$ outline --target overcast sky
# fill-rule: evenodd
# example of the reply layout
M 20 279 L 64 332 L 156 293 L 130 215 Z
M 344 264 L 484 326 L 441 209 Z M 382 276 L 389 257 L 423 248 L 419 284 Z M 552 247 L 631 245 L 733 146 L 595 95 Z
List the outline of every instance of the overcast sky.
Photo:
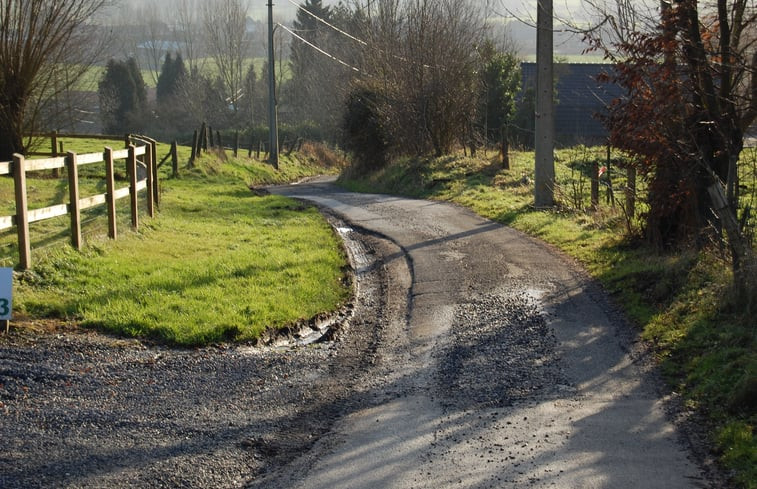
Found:
M 489 16 L 506 16 L 513 20 L 535 21 L 537 0 L 472 0 L 488 10 Z M 553 0 L 553 8 L 557 19 L 566 19 L 576 24 L 586 20 L 591 15 L 588 10 L 587 3 L 580 0 Z M 304 2 L 304 0 L 274 0 L 274 14 L 284 19 L 290 19 L 294 17 L 298 5 Z M 267 8 L 268 0 L 249 0 L 250 14 L 254 19 L 267 19 Z M 655 6 L 659 4 L 659 0 L 633 0 L 638 6 L 648 5 Z M 614 5 L 614 0 L 595 0 L 595 3 Z M 324 4 L 331 5 L 336 4 L 339 0 L 323 0 Z M 349 0 L 342 0 L 349 4 Z
M 491 15 L 513 15 L 519 18 L 535 18 L 537 0 L 479 0 L 481 5 L 490 4 Z M 565 16 L 582 16 L 581 0 L 553 0 L 556 15 Z M 297 7 L 288 0 L 274 0 L 274 12 L 285 18 L 293 18 Z M 250 16 L 260 19 L 267 16 L 267 7 L 268 0 L 250 0 Z M 338 0 L 324 0 L 325 4 L 335 4 Z M 297 5 L 303 1 L 292 0 Z
M 510 20 L 524 21 L 530 24 L 535 22 L 537 0 L 472 0 L 487 9 L 488 15 L 492 17 L 504 17 Z M 553 0 L 553 5 L 557 22 L 561 19 L 567 19 L 576 24 L 586 21 L 589 16 L 586 6 L 587 2 L 579 0 Z M 274 6 L 274 16 L 277 21 L 291 21 L 295 16 L 298 5 L 302 4 L 306 0 L 273 0 Z M 150 8 L 166 9 L 170 11 L 176 0 L 113 0 L 114 5 L 123 4 L 139 5 Z M 269 0 L 247 0 L 249 7 L 249 15 L 255 19 L 264 21 L 267 17 L 267 5 Z M 655 5 L 659 4 L 659 0 L 634 0 L 639 5 L 646 4 Z M 335 5 L 339 0 L 321 0 L 327 5 Z M 614 4 L 614 0 L 593 0 L 599 3 Z M 352 0 L 341 0 L 347 4 L 351 4 Z M 193 0 L 199 2 L 203 0 Z

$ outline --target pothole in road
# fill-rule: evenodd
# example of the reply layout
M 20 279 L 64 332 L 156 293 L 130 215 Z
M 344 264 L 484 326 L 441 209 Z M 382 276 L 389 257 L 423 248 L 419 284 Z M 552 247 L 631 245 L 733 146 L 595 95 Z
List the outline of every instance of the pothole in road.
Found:
M 453 323 L 449 342 L 437 355 L 439 359 L 438 385 L 444 398 L 443 403 L 450 405 L 508 406 L 514 402 L 550 392 L 566 383 L 556 351 L 557 341 L 552 330 L 539 310 L 538 303 L 528 295 L 521 292 L 504 296 L 492 295 L 480 297 L 459 307 Z

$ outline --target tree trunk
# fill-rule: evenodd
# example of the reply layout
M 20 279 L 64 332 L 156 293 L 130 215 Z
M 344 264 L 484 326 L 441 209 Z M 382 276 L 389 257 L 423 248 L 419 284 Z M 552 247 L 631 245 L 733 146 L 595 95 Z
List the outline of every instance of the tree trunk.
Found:
M 757 259 L 748 241 L 741 232 L 736 217 L 733 213 L 721 184 L 716 183 L 707 188 L 715 212 L 725 228 L 732 257 L 732 268 L 734 276 L 734 288 L 736 304 L 744 307 L 745 314 L 752 314 L 757 312 Z
M 7 113 L 0 115 L 0 161 L 11 161 L 14 153 L 24 154 L 25 149 L 23 143 L 23 138 L 21 132 L 22 126 L 18 121 L 8 120 L 15 118 L 15 114 L 9 114 Z M 0 104 L 2 104 L 3 100 L 0 100 Z
M 4 136 L 0 138 L 0 161 L 6 162 L 12 160 L 14 153 L 23 154 L 24 150 L 21 138 L 17 138 L 8 132 L 1 128 L 0 129 L 0 133 L 4 134 Z

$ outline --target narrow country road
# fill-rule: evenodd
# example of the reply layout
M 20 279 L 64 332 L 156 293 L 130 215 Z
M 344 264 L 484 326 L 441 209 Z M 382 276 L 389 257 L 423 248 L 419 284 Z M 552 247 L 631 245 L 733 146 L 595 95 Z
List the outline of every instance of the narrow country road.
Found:
M 382 381 L 368 387 L 375 402 L 346 413 L 303 455 L 253 481 L 251 487 L 318 489 L 351 488 L 603 488 L 694 488 L 710 486 L 666 416 L 653 374 L 633 352 L 633 334 L 612 311 L 604 297 L 573 265 L 545 245 L 454 205 L 394 197 L 349 193 L 325 181 L 271 188 L 272 192 L 308 200 L 341 217 L 349 228 L 359 229 L 387 242 L 389 251 L 375 261 L 390 270 L 389 304 L 375 361 Z
M 708 462 L 704 444 L 675 428 L 664 411 L 674 404 L 660 397 L 659 383 L 631 329 L 610 307 L 604 295 L 574 265 L 546 245 L 452 205 L 394 197 L 348 193 L 325 181 L 270 189 L 319 204 L 344 240 L 355 272 L 356 298 L 334 314 L 270 336 L 256 345 L 230 343 L 187 349 L 110 335 L 56 320 L 33 318 L 0 336 L 0 488 L 133 489 L 164 487 L 275 489 L 618 488 L 725 488 Z M 313 331 L 323 318 L 334 322 L 325 334 Z

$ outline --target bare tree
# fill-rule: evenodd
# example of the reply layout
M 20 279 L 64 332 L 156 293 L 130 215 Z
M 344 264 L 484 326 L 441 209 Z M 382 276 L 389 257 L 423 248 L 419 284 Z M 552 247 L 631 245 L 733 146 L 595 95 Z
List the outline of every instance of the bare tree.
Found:
M 579 33 L 594 32 L 596 37 L 601 37 L 607 45 L 628 41 L 634 33 L 655 31 L 659 27 L 660 17 L 660 0 L 583 0 L 582 5 L 585 15 L 590 21 L 579 23 L 572 19 L 563 21 L 569 28 Z
M 200 15 L 200 2 L 197 0 L 174 0 L 173 8 L 174 16 L 174 23 L 173 28 L 174 38 L 179 45 L 184 60 L 187 65 L 190 74 L 195 74 L 200 72 L 204 67 L 204 32 Z
M 23 134 L 37 127 L 44 104 L 74 84 L 87 70 L 93 61 L 96 53 L 92 42 L 92 28 L 86 23 L 103 5 L 106 0 L 3 0 L 0 4 L 0 160 L 9 160 L 15 152 L 23 153 L 25 148 Z
M 218 73 L 223 84 L 227 101 L 236 113 L 239 103 L 238 98 L 242 95 L 245 77 L 244 62 L 247 53 L 246 38 L 246 30 L 247 8 L 240 0 L 215 0 L 203 4 L 204 25 L 209 49 L 212 53 L 218 69 Z
M 168 26 L 164 21 L 165 17 L 159 3 L 149 6 L 143 6 L 137 10 L 136 18 L 139 19 L 140 24 L 137 30 L 139 36 L 137 48 L 138 48 L 140 66 L 147 69 L 151 81 L 153 85 L 157 84 L 159 74 L 165 54 L 172 50 L 171 35 Z
M 476 69 L 479 61 L 475 50 L 484 40 L 485 26 L 481 11 L 469 2 L 448 0 L 411 0 L 403 3 L 395 0 L 382 0 L 363 7 L 367 21 L 368 46 L 363 50 L 362 68 L 370 77 L 366 82 L 374 90 L 380 90 L 383 102 L 381 117 L 389 128 L 393 144 L 406 150 L 421 153 L 431 151 L 438 155 L 448 153 L 455 141 L 467 132 L 472 110 L 475 110 L 477 89 Z

